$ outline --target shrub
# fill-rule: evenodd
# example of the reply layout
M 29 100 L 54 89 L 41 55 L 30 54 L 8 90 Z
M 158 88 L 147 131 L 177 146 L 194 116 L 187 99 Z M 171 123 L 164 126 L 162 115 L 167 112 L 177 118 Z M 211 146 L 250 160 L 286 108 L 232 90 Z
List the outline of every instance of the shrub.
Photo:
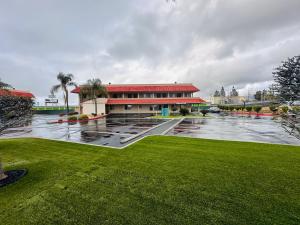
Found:
M 69 116 L 74 115 L 78 115 L 80 113 L 76 112 L 69 112 L 68 114 Z
M 229 106 L 224 106 L 225 111 L 226 110 L 229 110 Z
M 247 112 L 251 112 L 252 110 L 252 106 L 246 106 L 245 108 Z
M 180 110 L 180 114 L 183 116 L 185 116 L 189 114 L 189 110 L 186 108 L 181 108 Z
M 72 115 L 74 116 L 69 116 L 68 119 L 70 121 L 77 121 L 77 116 Z
M 89 118 L 86 114 L 82 114 L 79 116 L 79 120 L 88 120 Z
M 222 110 L 225 110 L 225 107 L 222 105 L 218 105 L 218 108 Z
M 228 106 L 228 108 L 231 112 L 232 111 L 236 108 L 233 106 Z
M 210 111 L 206 109 L 203 109 L 199 112 L 201 112 L 203 116 L 207 116 L 205 115 Z
M 270 111 L 272 111 L 274 113 L 278 110 L 276 106 L 274 105 L 270 105 L 269 107 Z
M 284 113 L 287 113 L 289 109 L 288 110 L 288 106 L 284 106 L 281 108 Z
M 235 106 L 235 109 L 238 111 L 244 108 L 241 106 Z
M 173 107 L 171 110 L 174 112 L 176 112 L 178 109 L 179 108 Z
M 261 111 L 262 107 L 260 106 L 254 106 L 253 109 L 256 113 L 259 113 Z
M 8 128 L 15 127 L 23 126 L 24 125 L 31 121 L 32 111 L 32 107 L 33 103 L 32 99 L 28 98 L 21 97 L 8 95 L 1 95 L 0 98 L 0 133 Z
M 300 106 L 294 106 L 293 109 L 293 111 L 297 113 L 300 112 Z

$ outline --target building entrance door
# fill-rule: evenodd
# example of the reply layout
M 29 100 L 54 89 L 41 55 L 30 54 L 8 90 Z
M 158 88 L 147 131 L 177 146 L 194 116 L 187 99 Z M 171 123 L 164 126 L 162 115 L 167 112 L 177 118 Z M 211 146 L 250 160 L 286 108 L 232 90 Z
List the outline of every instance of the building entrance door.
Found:
M 168 105 L 163 105 L 163 107 L 161 111 L 162 116 L 169 116 L 169 110 Z

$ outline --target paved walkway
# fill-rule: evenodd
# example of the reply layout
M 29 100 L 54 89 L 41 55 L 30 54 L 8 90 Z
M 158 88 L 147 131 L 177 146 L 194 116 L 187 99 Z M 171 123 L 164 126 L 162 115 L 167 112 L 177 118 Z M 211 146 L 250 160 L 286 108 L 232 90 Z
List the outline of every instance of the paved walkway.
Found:
M 147 136 L 156 135 L 161 135 L 167 133 L 168 131 L 174 127 L 184 119 L 173 119 L 159 125 L 144 132 L 138 134 L 133 137 L 129 138 L 129 139 L 124 141 L 117 146 L 112 146 L 115 147 L 124 147 L 133 143 Z

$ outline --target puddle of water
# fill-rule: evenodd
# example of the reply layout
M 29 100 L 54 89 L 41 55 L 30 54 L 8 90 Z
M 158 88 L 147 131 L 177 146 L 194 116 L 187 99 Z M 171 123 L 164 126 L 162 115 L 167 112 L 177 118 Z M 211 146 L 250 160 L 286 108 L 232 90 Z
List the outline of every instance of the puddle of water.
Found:
M 262 142 L 283 144 L 287 144 L 300 145 L 300 140 L 290 135 L 281 127 L 280 123 L 275 121 L 270 117 L 263 117 L 259 118 L 244 116 L 224 116 L 214 115 L 217 117 L 212 118 L 186 119 L 168 133 L 167 135 L 182 136 L 200 138 L 217 139 L 228 140 L 245 141 Z
M 88 143 L 118 147 L 122 146 L 121 141 L 122 139 L 130 137 L 150 128 L 164 122 L 164 120 L 153 119 L 137 118 L 127 119 L 129 118 L 102 118 L 98 120 L 90 121 L 83 123 L 72 123 L 50 124 L 46 122 L 57 120 L 59 116 L 55 115 L 34 115 L 31 124 L 25 127 L 10 129 L 6 131 L 2 138 L 17 137 L 38 137 L 79 142 Z
M 117 147 L 124 146 L 120 143 L 123 140 L 166 121 L 166 120 L 138 118 L 104 118 L 94 121 L 90 121 L 86 123 L 78 123 L 70 124 L 66 123 L 58 124 L 47 124 L 48 121 L 58 120 L 58 115 L 34 115 L 31 124 L 25 127 L 8 130 L 1 138 L 14 137 L 38 137 L 78 142 Z M 224 116 L 214 115 L 214 118 L 185 119 L 166 135 L 185 136 L 198 138 L 221 139 L 226 140 L 249 141 L 287 144 L 300 145 L 300 140 L 290 135 L 283 129 L 279 123 L 273 121 L 271 117 L 262 117 L 256 120 L 254 117 L 240 116 Z

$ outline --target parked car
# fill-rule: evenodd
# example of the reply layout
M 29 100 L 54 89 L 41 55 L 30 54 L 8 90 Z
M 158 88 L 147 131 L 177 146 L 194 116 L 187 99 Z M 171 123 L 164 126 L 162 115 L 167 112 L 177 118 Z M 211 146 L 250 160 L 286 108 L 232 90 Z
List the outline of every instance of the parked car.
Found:
M 292 105 L 295 106 L 300 106 L 300 100 L 298 101 L 294 101 Z
M 220 113 L 221 112 L 220 108 L 216 107 L 211 107 L 210 109 L 209 107 L 209 112 L 212 113 Z

